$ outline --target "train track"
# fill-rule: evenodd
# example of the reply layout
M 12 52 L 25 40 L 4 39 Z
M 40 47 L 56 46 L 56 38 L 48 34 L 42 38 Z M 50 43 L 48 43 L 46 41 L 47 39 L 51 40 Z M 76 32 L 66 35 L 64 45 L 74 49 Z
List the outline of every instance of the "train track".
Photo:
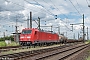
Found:
M 52 56 L 56 56 L 58 54 L 62 54 L 60 53 L 64 54 L 63 53 L 68 51 L 71 50 L 81 47 L 82 47 L 84 48 L 89 45 L 85 44 L 80 44 L 78 45 L 67 45 L 61 46 L 50 48 L 37 50 L 29 51 L 17 53 L 5 55 L 1 55 L 0 58 L 0 59 L 5 60 L 3 59 L 9 60 L 13 60 L 26 59 L 27 57 L 27 60 L 44 60 L 44 59 L 48 60 L 48 57 L 50 60 L 50 56 L 52 58 Z M 60 58 L 62 59 L 66 57 L 64 57 L 64 56 Z M 52 60 L 53 59 L 51 59 L 51 60 Z M 55 60 L 56 60 L 56 59 L 55 58 Z M 84 47 L 83 47 L 83 46 L 84 46 Z
M 88 44 L 83 44 L 85 45 L 73 46 L 68 48 L 57 50 L 58 51 L 50 54 L 44 55 L 39 57 L 40 56 L 37 56 L 38 58 L 33 59 L 36 60 L 63 60 L 74 54 L 79 51 L 80 51 L 89 46 Z
M 33 48 L 38 47 L 36 46 L 8 46 L 6 47 L 0 47 L 0 54 L 2 52 L 6 52 L 12 50 L 14 51 L 20 49 L 27 49 L 32 47 Z M 47 46 L 41 46 L 44 47 L 49 47 Z M 66 43 L 69 44 L 71 43 Z M 73 44 L 74 44 L 74 43 L 73 42 Z M 40 46 L 39 45 L 39 47 L 40 47 Z
M 14 50 L 23 49 L 28 49 L 32 47 L 32 48 L 36 48 L 33 46 L 8 46 L 6 47 L 0 47 L 0 52 L 7 52 L 11 50 L 16 51 Z M 49 47 L 47 46 L 41 46 L 44 47 Z M 36 45 L 36 47 L 37 47 L 37 46 Z M 39 45 L 39 47 L 40 47 L 40 46 Z
M 14 60 L 18 60 L 23 58 L 27 58 L 28 57 L 33 56 L 44 53 L 58 49 L 61 49 L 72 45 L 64 45 L 62 46 L 55 47 L 51 48 L 48 48 L 36 50 L 23 52 L 11 54 L 3 55 L 0 56 L 0 59 L 4 59 L 11 60 L 9 59 Z
M 22 47 L 20 46 L 7 46 L 5 47 L 0 47 L 0 49 L 4 49 L 13 48 Z
M 6 52 L 12 50 L 14 51 L 20 49 L 27 49 L 31 47 L 29 46 L 9 46 L 5 47 L 0 47 L 0 52 Z

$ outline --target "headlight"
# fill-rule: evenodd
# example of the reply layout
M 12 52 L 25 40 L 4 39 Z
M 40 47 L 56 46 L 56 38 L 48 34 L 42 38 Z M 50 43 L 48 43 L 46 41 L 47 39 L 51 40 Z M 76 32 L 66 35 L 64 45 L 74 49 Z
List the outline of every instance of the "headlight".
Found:
M 25 37 L 21 37 L 19 38 L 23 38 Z
M 27 36 L 27 38 L 32 38 L 29 36 Z

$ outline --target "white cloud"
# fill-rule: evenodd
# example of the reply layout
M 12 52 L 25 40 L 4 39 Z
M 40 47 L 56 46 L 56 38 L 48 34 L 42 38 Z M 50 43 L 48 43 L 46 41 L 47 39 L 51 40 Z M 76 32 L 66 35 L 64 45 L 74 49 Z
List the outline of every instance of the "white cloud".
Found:
M 26 21 L 23 21 L 27 19 L 30 14 L 29 14 L 31 10 L 32 14 L 33 20 L 37 20 L 38 17 L 42 18 L 41 19 L 41 25 L 52 26 L 50 25 L 56 26 L 60 25 L 61 29 L 61 33 L 64 32 L 68 31 L 67 32 L 67 34 L 71 35 L 69 33 L 70 31 L 69 30 L 71 29 L 70 24 L 81 23 L 82 23 L 83 19 L 82 21 L 82 15 L 81 17 L 79 14 L 80 13 L 81 15 L 83 14 L 85 14 L 85 26 L 88 27 L 90 26 L 90 18 L 89 18 L 90 16 L 89 11 L 90 13 L 90 8 L 88 6 L 86 2 L 86 0 L 72 0 L 70 1 L 74 4 L 72 5 L 69 0 L 44 0 L 45 1 L 41 0 L 27 0 L 26 1 L 24 0 L 0 0 L 0 17 L 1 27 L 4 28 L 0 30 L 4 31 L 2 30 L 5 29 L 9 30 L 8 28 L 4 27 L 3 26 L 3 25 L 7 26 L 7 24 L 11 26 L 13 25 L 14 27 L 16 24 L 16 16 L 18 16 L 18 26 L 21 26 L 18 28 L 21 32 L 22 28 L 25 28 L 27 25 Z M 80 28 L 82 27 L 79 25 L 75 25 L 74 27 L 74 31 L 75 33 L 80 32 L 81 32 Z M 33 25 L 34 29 L 36 27 L 37 29 L 37 24 L 33 21 Z M 49 30 L 52 28 L 48 27 L 43 27 L 41 28 Z M 55 20 L 56 16 L 53 15 L 57 15 L 57 20 L 56 18 Z M 55 28 L 52 29 L 55 31 Z M 71 36 L 74 34 L 71 32 L 72 33 Z M 61 19 L 64 21 L 59 20 Z M 80 12 L 79 13 L 77 12 L 79 11 Z M 27 1 L 28 1 L 29 2 L 25 2 Z M 71 38 L 70 35 L 69 37 Z M 78 5 L 77 3 L 78 1 Z M 75 8 L 76 6 L 76 10 Z M 80 17 L 78 17 L 79 15 Z M 14 28 L 15 30 L 15 27 Z

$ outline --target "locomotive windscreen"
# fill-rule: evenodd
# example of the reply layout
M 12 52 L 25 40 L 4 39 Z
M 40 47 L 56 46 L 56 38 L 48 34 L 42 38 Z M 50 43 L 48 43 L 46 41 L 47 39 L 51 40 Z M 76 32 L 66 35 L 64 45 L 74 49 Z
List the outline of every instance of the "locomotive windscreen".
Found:
M 23 29 L 22 34 L 29 34 L 33 31 L 31 30 L 24 30 Z

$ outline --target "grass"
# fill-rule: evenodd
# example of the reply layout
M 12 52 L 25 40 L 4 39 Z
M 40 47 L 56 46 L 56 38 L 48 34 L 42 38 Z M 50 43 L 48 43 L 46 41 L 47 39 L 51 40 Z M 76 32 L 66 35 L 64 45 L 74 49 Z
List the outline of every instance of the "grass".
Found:
M 0 43 L 0 47 L 3 47 L 7 45 L 4 41 L 1 41 Z
M 88 40 L 84 43 L 87 44 L 89 44 L 90 42 L 90 40 Z
M 90 40 L 87 41 L 90 43 Z
M 18 46 L 19 44 L 13 41 L 9 44 L 7 44 L 3 41 L 0 42 L 0 47 L 11 46 Z
M 89 58 L 86 58 L 86 60 L 90 60 L 90 56 L 87 57 Z M 90 43 L 90 40 L 86 41 L 89 43 Z M 90 53 L 90 50 L 88 50 L 89 55 Z
M 85 60 L 90 60 L 90 55 L 89 57 Z
M 20 44 L 18 43 L 17 43 L 13 41 L 12 40 L 11 44 L 7 44 L 7 46 L 18 46 Z

